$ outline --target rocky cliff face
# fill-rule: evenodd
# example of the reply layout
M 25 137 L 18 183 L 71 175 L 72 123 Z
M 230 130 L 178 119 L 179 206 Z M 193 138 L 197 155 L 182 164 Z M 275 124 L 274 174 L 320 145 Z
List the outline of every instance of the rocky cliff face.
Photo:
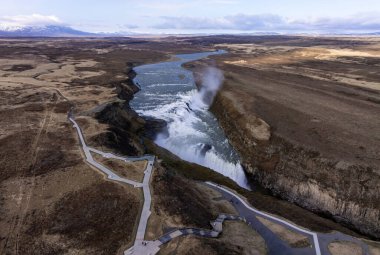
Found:
M 374 238 L 380 238 L 380 177 L 376 170 L 369 167 L 354 165 L 343 161 L 327 159 L 318 152 L 296 145 L 272 131 L 267 123 L 258 117 L 244 110 L 244 106 L 235 101 L 229 91 L 223 91 L 218 94 L 212 106 L 211 110 L 217 117 L 222 127 L 233 145 L 241 155 L 246 172 L 253 178 L 277 195 L 308 209 L 333 217 L 335 220 Z
M 93 138 L 102 144 L 115 149 L 128 155 L 140 155 L 144 153 L 144 148 L 140 141 L 139 134 L 144 128 L 146 121 L 130 108 L 129 102 L 132 100 L 134 95 L 139 89 L 131 80 L 135 77 L 135 73 L 131 67 L 128 67 L 126 71 L 128 78 L 124 80 L 114 81 L 112 85 L 115 87 L 115 91 L 120 101 L 114 102 L 107 105 L 98 112 L 95 113 L 95 117 L 102 123 L 106 123 L 110 126 L 107 133 L 103 133 L 98 136 Z
M 137 74 L 129 65 L 125 71 L 128 77 L 128 78 L 124 80 L 115 81 L 111 84 L 115 87 L 115 91 L 120 101 L 114 102 L 107 105 L 94 115 L 102 123 L 107 123 L 110 127 L 107 133 L 101 134 L 93 139 L 97 140 L 101 140 L 101 144 L 107 145 L 107 146 L 128 155 L 141 155 L 145 153 L 145 148 L 142 141 L 145 136 L 153 139 L 156 134 L 166 125 L 166 121 L 149 118 L 145 118 L 141 117 L 130 107 L 129 103 L 133 98 L 135 93 L 139 92 L 139 88 L 134 84 L 133 80 Z

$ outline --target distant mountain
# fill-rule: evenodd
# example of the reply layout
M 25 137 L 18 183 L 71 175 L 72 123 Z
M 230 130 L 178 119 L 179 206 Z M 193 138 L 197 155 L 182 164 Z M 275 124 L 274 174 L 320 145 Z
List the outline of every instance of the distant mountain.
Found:
M 81 31 L 65 26 L 57 26 L 53 25 L 43 26 L 35 26 L 13 27 L 7 27 L 3 25 L 0 25 L 0 37 L 76 37 L 95 36 L 98 34 L 86 32 Z
M 126 31 L 109 33 L 105 33 L 101 32 L 97 33 L 93 33 L 77 30 L 67 26 L 58 26 L 54 25 L 42 26 L 7 26 L 0 24 L 0 37 L 119 37 L 135 35 L 141 35 L 138 33 L 130 32 Z
M 114 37 L 151 35 L 149 34 L 135 33 L 133 32 L 125 31 L 109 33 L 105 33 L 101 32 L 97 33 L 93 33 L 77 30 L 67 26 L 52 25 L 42 26 L 7 26 L 3 24 L 0 24 L 0 37 Z M 361 32 L 355 33 L 343 33 L 332 32 L 328 33 L 294 33 L 292 34 L 307 35 L 348 35 L 353 36 L 357 35 L 370 36 L 376 36 L 380 35 L 380 32 L 371 32 L 365 33 Z M 286 34 L 288 33 L 268 32 L 248 32 L 246 33 L 234 33 L 234 35 L 277 35 Z M 174 36 L 189 36 L 216 35 L 220 35 L 224 33 L 199 33 L 197 34 L 161 34 L 159 35 Z
M 140 35 L 144 35 L 146 34 L 133 32 L 127 31 L 121 31 L 119 32 L 100 32 L 95 34 L 95 35 L 103 37 L 118 37 L 129 36 Z

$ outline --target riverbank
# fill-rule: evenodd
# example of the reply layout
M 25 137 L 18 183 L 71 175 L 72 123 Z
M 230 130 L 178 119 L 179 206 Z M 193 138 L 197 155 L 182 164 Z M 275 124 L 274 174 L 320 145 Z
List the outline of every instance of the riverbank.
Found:
M 208 88 L 203 91 L 198 91 L 193 78 L 193 74 L 182 67 L 184 63 L 224 53 L 217 51 L 188 54 L 174 55 L 175 60 L 140 66 L 135 68 L 137 75 L 134 81 L 141 89 L 130 102 L 131 107 L 143 118 L 157 125 L 163 129 L 153 137 L 156 144 L 170 151 L 182 159 L 208 168 L 230 178 L 243 188 L 250 189 L 244 171 L 241 166 L 238 155 L 229 143 L 227 139 L 215 118 L 208 109 L 208 104 L 206 100 L 222 82 L 220 72 L 216 69 L 208 69 Z
M 231 55 L 217 57 L 217 66 L 224 71 L 226 80 L 211 109 L 216 116 L 231 142 L 243 158 L 243 163 L 248 174 L 275 195 L 330 218 L 346 226 L 373 238 L 380 238 L 379 205 L 379 161 L 377 148 L 380 140 L 379 124 L 377 116 L 380 111 L 378 103 L 380 92 L 368 87 L 364 89 L 366 82 L 372 83 L 377 79 L 370 74 L 371 66 L 365 65 L 365 61 L 377 62 L 379 58 L 369 58 L 365 60 L 359 57 L 349 62 L 343 55 L 339 57 L 330 56 L 327 61 L 319 55 L 324 53 L 321 46 L 317 49 L 297 48 L 296 44 L 291 47 L 279 43 L 273 46 L 255 45 L 238 45 L 235 49 L 233 44 L 224 46 L 230 49 Z M 339 67 L 340 74 L 349 68 L 361 76 L 361 87 L 347 79 L 335 80 L 333 69 Z M 348 52 L 365 51 L 365 47 L 374 48 L 376 44 L 369 46 L 359 46 Z M 204 64 L 198 63 L 192 67 L 198 69 Z M 341 41 L 347 47 L 353 42 Z M 328 77 L 325 72 L 330 72 Z
M 93 253 L 100 254 L 122 254 L 133 242 L 143 201 L 140 193 L 128 185 L 108 181 L 102 173 L 86 164 L 79 146 L 78 134 L 67 118 L 67 112 L 75 105 L 76 121 L 82 130 L 87 145 L 97 151 L 102 151 L 106 158 L 99 159 L 99 154 L 94 159 L 115 166 L 108 154 L 136 156 L 146 153 L 158 155 L 150 185 L 152 204 L 145 239 L 153 240 L 174 228 L 201 228 L 210 229 L 209 221 L 222 213 L 237 215 L 236 211 L 229 201 L 221 198 L 221 194 L 199 183 L 201 181 L 210 181 L 227 187 L 244 195 L 251 204 L 261 210 L 278 215 L 314 231 L 329 231 L 335 229 L 355 234 L 330 221 L 292 204 L 257 191 L 251 192 L 241 188 L 229 179 L 204 167 L 181 160 L 166 150 L 155 145 L 148 134 L 155 125 L 137 115 L 129 106 L 129 101 L 138 89 L 131 82 L 134 66 L 168 60 L 173 53 L 199 52 L 212 50 L 214 46 L 204 46 L 211 40 L 226 40 L 214 38 L 204 38 L 172 39 L 155 41 L 141 40 L 137 44 L 134 39 L 126 38 L 100 39 L 10 39 L 0 41 L 1 103 L 2 124 L 0 136 L 3 168 L 0 173 L 0 253 L 28 253 L 32 251 L 39 254 Z M 220 239 L 207 239 L 183 237 L 167 244 L 162 250 L 164 255 L 173 251 L 187 251 L 191 249 L 209 254 L 241 253 L 265 249 L 263 238 L 250 227 L 226 222 Z M 286 242 L 300 244 L 292 238 Z M 136 170 L 140 165 L 134 165 L 132 171 Z M 141 173 L 134 173 L 138 179 Z

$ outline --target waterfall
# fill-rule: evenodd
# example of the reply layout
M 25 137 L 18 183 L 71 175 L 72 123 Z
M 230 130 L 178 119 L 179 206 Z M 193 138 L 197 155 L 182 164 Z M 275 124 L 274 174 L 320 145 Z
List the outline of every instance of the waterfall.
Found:
M 180 67 L 183 63 L 204 57 L 211 53 L 202 53 L 200 54 L 189 54 L 176 56 L 181 60 L 142 66 L 136 69 L 137 75 L 135 79 L 141 86 L 141 91 L 135 95 L 135 99 L 131 101 L 131 106 L 141 115 L 165 120 L 168 124 L 166 130 L 157 136 L 155 140 L 156 144 L 170 151 L 185 160 L 207 167 L 228 177 L 244 188 L 250 189 L 245 174 L 239 160 L 239 157 L 230 144 L 215 118 L 208 109 L 223 80 L 223 75 L 221 71 L 213 67 L 205 69 L 200 91 L 196 89 L 192 73 Z

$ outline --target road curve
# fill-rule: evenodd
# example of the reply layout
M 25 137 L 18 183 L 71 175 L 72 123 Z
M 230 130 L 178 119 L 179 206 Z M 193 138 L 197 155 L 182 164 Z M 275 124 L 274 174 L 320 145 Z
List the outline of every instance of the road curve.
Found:
M 307 235 L 312 237 L 314 250 L 316 255 L 321 255 L 321 250 L 319 246 L 319 242 L 317 234 L 308 230 L 299 227 L 293 224 L 281 219 L 274 217 L 274 216 L 264 212 L 258 210 L 252 207 L 245 201 L 239 196 L 234 193 L 228 189 L 214 183 L 210 182 L 206 182 L 206 184 L 217 190 L 223 194 L 227 194 L 235 198 L 237 203 L 235 203 L 235 208 L 240 205 L 243 206 L 254 214 L 257 215 L 262 216 L 275 222 L 292 229 L 296 231 Z
M 241 221 L 245 222 L 244 218 L 237 216 L 225 214 L 220 214 L 215 221 L 210 222 L 212 229 L 210 230 L 206 229 L 192 228 L 181 228 L 172 230 L 168 232 L 159 238 L 153 241 L 143 241 L 142 246 L 138 247 L 134 246 L 129 249 L 124 253 L 125 255 L 140 254 L 148 254 L 152 255 L 157 253 L 160 249 L 160 246 L 164 244 L 169 242 L 175 238 L 182 236 L 193 235 L 205 238 L 217 238 L 222 231 L 224 221 L 227 220 Z
M 210 223 L 213 229 L 209 230 L 196 228 L 186 228 L 176 229 L 172 231 L 165 234 L 159 238 L 157 239 L 162 243 L 160 244 L 164 244 L 170 241 L 174 238 L 180 236 L 192 235 L 209 238 L 215 238 L 219 236 L 222 231 L 223 226 L 223 222 L 227 220 L 232 221 L 241 221 L 245 222 L 245 219 L 239 216 L 230 215 L 224 214 L 220 214 L 215 221 L 211 221 Z
M 369 247 L 362 241 L 353 237 L 336 232 L 326 234 L 313 232 L 300 227 L 287 221 L 256 209 L 251 206 L 239 196 L 227 188 L 211 182 L 205 182 L 206 185 L 220 192 L 225 199 L 230 201 L 239 213 L 239 216 L 234 216 L 221 214 L 215 221 L 211 222 L 212 230 L 189 228 L 176 229 L 165 234 L 156 240 L 152 241 L 144 240 L 148 220 L 151 213 L 150 208 L 152 202 L 149 184 L 152 173 L 155 156 L 151 155 L 146 155 L 139 157 L 125 157 L 102 151 L 87 146 L 82 132 L 78 124 L 70 112 L 68 118 L 72 123 L 78 134 L 86 160 L 88 163 L 102 172 L 111 180 L 131 185 L 136 188 L 143 188 L 144 202 L 135 239 L 134 245 L 124 252 L 124 255 L 145 254 L 149 254 L 154 255 L 160 250 L 160 246 L 179 236 L 194 235 L 209 238 L 217 238 L 222 231 L 222 225 L 225 220 L 240 220 L 245 222 L 260 234 L 266 241 L 268 248 L 269 254 L 313 254 L 317 255 L 326 254 L 330 254 L 328 248 L 328 244 L 334 241 L 350 241 L 356 243 L 361 246 L 365 255 L 369 254 Z M 142 183 L 122 177 L 103 165 L 95 161 L 92 156 L 91 152 L 98 154 L 106 158 L 112 158 L 122 160 L 128 162 L 147 160 L 148 162 L 144 174 L 143 182 Z M 260 222 L 255 216 L 261 216 L 285 227 L 302 234 L 307 235 L 312 242 L 312 247 L 306 248 L 293 248 L 283 241 Z M 323 244 L 320 248 L 320 240 Z

